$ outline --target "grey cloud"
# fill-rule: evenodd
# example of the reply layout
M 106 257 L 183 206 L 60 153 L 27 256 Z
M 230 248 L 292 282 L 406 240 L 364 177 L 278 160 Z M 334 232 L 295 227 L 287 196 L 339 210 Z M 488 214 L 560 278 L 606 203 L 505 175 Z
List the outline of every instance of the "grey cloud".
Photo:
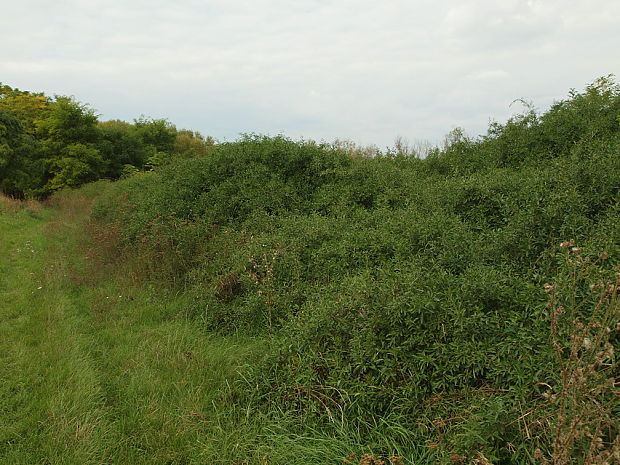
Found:
M 620 36 L 613 19 L 620 17 L 620 3 L 610 0 L 507 0 L 500 3 L 483 0 L 437 2 L 394 0 L 379 2 L 367 0 L 227 0 L 133 1 L 107 0 L 55 2 L 27 0 L 5 6 L 0 21 L 0 80 L 16 87 L 73 95 L 97 108 L 104 118 L 130 119 L 141 114 L 168 118 L 177 124 L 230 140 L 240 132 L 284 133 L 320 139 L 349 138 L 361 143 L 391 144 L 396 135 L 437 141 L 454 126 L 464 126 L 472 135 L 485 131 L 489 118 L 503 120 L 515 109 L 508 105 L 519 96 L 531 99 L 541 108 L 551 103 L 553 98 L 562 98 L 570 87 L 581 87 L 600 75 L 618 71 L 620 63 L 616 57 Z

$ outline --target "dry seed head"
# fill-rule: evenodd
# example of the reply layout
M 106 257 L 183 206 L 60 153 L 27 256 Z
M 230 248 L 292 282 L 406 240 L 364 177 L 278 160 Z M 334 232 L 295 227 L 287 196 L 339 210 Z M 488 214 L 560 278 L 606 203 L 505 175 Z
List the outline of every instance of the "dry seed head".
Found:
M 600 362 L 599 363 L 612 358 L 614 353 L 614 351 L 613 347 L 610 343 L 606 343 L 603 350 L 597 353 L 595 357 L 596 362 Z
M 492 465 L 492 461 L 491 463 L 488 458 L 481 453 L 478 453 L 478 456 L 472 462 L 480 465 Z
M 599 254 L 599 258 L 602 260 L 604 260 L 608 258 L 608 256 L 607 252 L 604 251 Z
M 564 307 L 562 306 L 558 306 L 557 308 L 552 311 L 552 318 L 556 318 L 564 312 Z

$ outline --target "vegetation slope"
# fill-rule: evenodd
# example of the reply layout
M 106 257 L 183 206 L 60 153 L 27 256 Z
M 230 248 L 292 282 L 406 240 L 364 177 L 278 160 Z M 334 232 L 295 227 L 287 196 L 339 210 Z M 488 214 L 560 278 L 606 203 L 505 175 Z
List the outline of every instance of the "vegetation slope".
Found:
M 478 452 L 497 464 L 531 460 L 533 454 L 554 455 L 551 437 L 561 435 L 559 421 L 544 421 L 550 407 L 540 400 L 562 391 L 562 366 L 571 355 L 569 335 L 598 341 L 601 351 L 607 340 L 616 341 L 617 303 L 603 283 L 615 281 L 614 272 L 620 258 L 620 91 L 609 79 L 601 79 L 581 93 L 573 92 L 541 116 L 532 110 L 490 127 L 487 135 L 475 141 L 458 134 L 444 150 L 436 150 L 424 160 L 391 154 L 370 158 L 352 158 L 330 147 L 278 137 L 248 136 L 235 143 L 220 144 L 210 156 L 171 164 L 158 171 L 130 178 L 113 186 L 96 207 L 93 217 L 118 229 L 122 243 L 154 268 L 152 272 L 185 287 L 193 297 L 191 311 L 210 331 L 222 334 L 271 334 L 274 346 L 262 362 L 253 368 L 239 394 L 258 404 L 293 413 L 299 422 L 334 422 L 371 436 L 383 422 L 400 426 L 399 435 L 429 443 L 439 457 L 472 457 Z M 592 333 L 575 336 L 575 320 L 587 325 L 591 318 L 607 318 L 611 333 L 596 339 Z M 587 450 L 583 437 L 563 446 L 576 452 Z M 615 432 L 605 428 L 588 433 L 610 442 Z M 591 316 L 602 304 L 607 312 Z M 613 367 L 601 360 L 609 376 Z M 583 350 L 571 356 L 588 357 Z
M 152 171 L 132 174 L 115 183 L 98 183 L 90 227 L 96 250 L 104 251 L 105 263 L 132 265 L 123 276 L 129 282 L 155 283 L 183 296 L 182 313 L 205 337 L 242 338 L 259 341 L 252 360 L 227 377 L 226 388 L 218 388 L 217 402 L 231 409 L 221 429 L 244 431 L 234 444 L 223 445 L 221 463 L 334 463 L 343 459 L 351 463 L 545 463 L 612 463 L 619 454 L 616 345 L 618 340 L 618 268 L 620 261 L 620 89 L 609 79 L 600 79 L 581 92 L 572 92 L 541 115 L 530 109 L 502 124 L 492 123 L 486 136 L 473 140 L 455 131 L 445 149 L 436 149 L 424 160 L 389 152 L 372 158 L 354 157 L 332 146 L 278 137 L 246 136 L 236 142 L 215 145 L 203 156 L 173 159 Z

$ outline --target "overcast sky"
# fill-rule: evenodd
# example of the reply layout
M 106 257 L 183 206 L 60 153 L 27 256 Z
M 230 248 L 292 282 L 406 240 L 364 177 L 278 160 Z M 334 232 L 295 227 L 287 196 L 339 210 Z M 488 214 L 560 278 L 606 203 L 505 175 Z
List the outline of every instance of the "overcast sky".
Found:
M 510 103 L 519 98 L 530 100 L 542 111 L 573 88 L 580 90 L 597 77 L 620 71 L 620 1 L 616 0 L 383 0 L 124 0 L 22 0 L 4 3 L 0 11 L 0 82 L 22 89 L 72 96 L 91 105 L 103 119 L 166 118 L 179 127 L 193 129 L 221 140 L 234 140 L 239 133 L 282 134 L 319 140 L 350 139 L 358 143 L 391 146 L 396 136 L 436 142 L 456 126 L 474 136 L 485 132 L 490 120 L 502 121 L 523 107 Z

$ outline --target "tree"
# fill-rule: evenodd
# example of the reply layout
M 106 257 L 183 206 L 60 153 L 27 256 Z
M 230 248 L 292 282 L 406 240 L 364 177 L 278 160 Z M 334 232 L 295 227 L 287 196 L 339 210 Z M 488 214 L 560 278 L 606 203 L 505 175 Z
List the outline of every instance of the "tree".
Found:
M 198 131 L 184 130 L 177 131 L 174 146 L 174 153 L 188 157 L 193 156 L 205 156 L 209 151 L 209 149 L 215 145 L 215 140 L 209 136 L 205 138 Z
M 93 181 L 103 176 L 106 171 L 106 163 L 97 148 L 100 133 L 97 125 L 98 121 L 95 112 L 86 105 L 80 103 L 69 97 L 57 96 L 41 119 L 35 121 L 37 135 L 41 142 L 47 168 L 47 182 L 43 189 L 42 194 L 47 194 L 55 190 L 65 187 L 75 187 L 85 182 Z
M 134 121 L 138 136 L 140 137 L 144 144 L 152 146 L 156 152 L 161 152 L 172 153 L 174 150 L 174 146 L 177 134 L 176 127 L 165 119 L 149 119 L 142 117 Z
M 33 93 L 12 88 L 10 86 L 0 83 L 0 109 L 8 112 L 18 119 L 22 126 L 23 131 L 33 136 L 36 130 L 35 125 L 35 121 L 41 119 L 48 108 L 51 100 L 42 93 Z
M 40 181 L 42 173 L 42 166 L 40 162 L 40 151 L 36 140 L 25 132 L 22 124 L 16 116 L 0 108 L 0 192 L 18 198 L 22 198 L 31 192 Z
M 148 154 L 147 148 L 134 125 L 123 121 L 115 120 L 98 123 L 98 127 L 100 134 L 97 146 L 103 158 L 107 161 L 106 176 L 113 179 L 120 178 L 128 165 L 141 169 L 145 166 Z
M 57 96 L 54 102 L 49 104 L 49 110 L 39 119 L 35 121 L 38 136 L 51 148 L 69 145 L 73 143 L 82 143 L 87 144 L 94 143 L 98 140 L 97 120 L 97 116 L 94 111 L 87 106 L 76 101 L 69 97 Z
M 94 181 L 100 178 L 105 168 L 105 163 L 98 150 L 80 143 L 75 143 L 64 148 L 62 156 L 50 160 L 49 165 L 49 171 L 52 175 L 46 187 L 51 191 L 69 187 L 77 187 L 85 183 Z

